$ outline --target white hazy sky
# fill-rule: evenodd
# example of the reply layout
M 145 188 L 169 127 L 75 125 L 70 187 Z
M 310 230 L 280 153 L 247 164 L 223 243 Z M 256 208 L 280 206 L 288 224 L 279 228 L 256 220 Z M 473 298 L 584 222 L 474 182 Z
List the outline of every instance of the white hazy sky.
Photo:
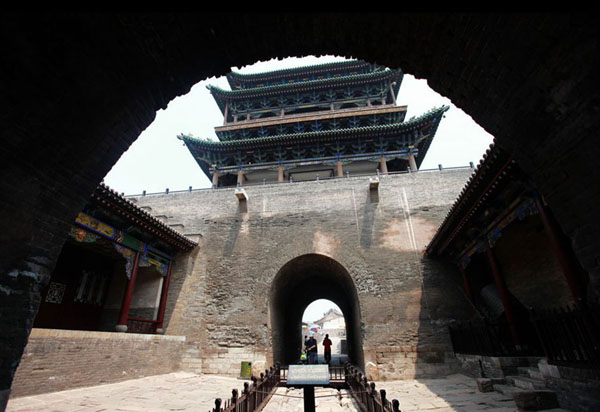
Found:
M 226 77 L 208 79 L 193 86 L 190 92 L 171 101 L 166 110 L 159 111 L 154 122 L 148 127 L 122 156 L 105 178 L 105 183 L 117 191 L 127 194 L 141 194 L 144 189 L 149 193 L 179 190 L 187 190 L 189 186 L 195 188 L 207 188 L 211 186 L 209 179 L 205 176 L 185 146 L 175 137 L 181 133 L 217 140 L 213 127 L 222 125 L 223 116 L 206 87 L 210 84 L 229 89 Z M 396 104 L 408 106 L 406 120 L 418 116 L 435 107 L 446 105 L 450 106 L 441 122 L 435 137 L 422 164 L 421 169 L 437 168 L 439 163 L 445 167 L 466 166 L 471 162 L 477 163 L 494 138 L 480 127 L 466 114 L 452 104 L 450 100 L 438 94 L 428 87 L 426 80 L 418 79 L 405 73 Z M 302 58 L 293 58 L 260 62 L 250 66 L 231 69 L 247 73 L 253 73 L 344 60 L 344 58 L 331 56 L 319 57 L 309 56 Z M 302 320 L 311 322 L 318 319 L 330 308 L 339 308 L 329 300 L 317 300 L 307 307 Z
M 307 322 L 313 322 L 319 319 L 331 308 L 335 309 L 342 313 L 341 309 L 337 305 L 331 301 L 324 299 L 320 299 L 314 301 L 308 305 L 303 314 L 302 321 Z
M 128 194 L 141 194 L 144 189 L 149 193 L 179 190 L 187 190 L 189 186 L 196 188 L 208 188 L 211 184 L 182 142 L 175 137 L 181 133 L 217 140 L 213 127 L 222 125 L 223 116 L 206 87 L 209 84 L 229 89 L 226 77 L 208 79 L 193 86 L 190 92 L 171 101 L 166 110 L 158 111 L 154 122 L 148 127 L 122 156 L 103 181 L 115 190 Z M 436 93 L 428 87 L 426 80 L 419 80 L 405 73 L 396 104 L 408 106 L 406 120 L 418 116 L 435 107 L 450 105 L 450 110 L 446 112 L 422 165 L 422 169 L 437 168 L 438 163 L 447 167 L 468 165 L 471 160 L 476 164 L 492 141 L 492 136 L 479 126 L 467 115 L 453 105 L 450 100 Z M 253 73 L 344 60 L 344 58 L 331 56 L 319 57 L 309 57 L 259 62 L 250 66 L 231 69 L 247 73 Z

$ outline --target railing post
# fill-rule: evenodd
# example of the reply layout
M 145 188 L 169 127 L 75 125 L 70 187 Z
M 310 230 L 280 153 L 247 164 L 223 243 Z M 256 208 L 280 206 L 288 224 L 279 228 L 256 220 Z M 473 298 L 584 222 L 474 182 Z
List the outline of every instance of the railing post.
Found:
M 371 412 L 369 405 L 369 386 L 368 381 L 366 376 L 362 376 L 362 373 L 359 373 L 359 378 L 362 382 L 362 391 L 364 395 L 364 400 L 363 402 L 367 408 L 368 411 Z
M 213 412 L 221 412 L 221 405 L 222 401 L 221 398 L 216 398 L 215 401 L 215 409 L 214 407 Z
M 249 394 L 249 386 L 248 382 L 244 382 L 244 388 L 242 393 L 244 398 L 242 403 L 243 407 L 243 411 L 241 412 L 248 412 L 249 410 L 249 398 L 248 400 Z
M 257 407 L 257 378 L 254 376 L 251 377 L 253 384 L 251 390 L 250 390 L 252 394 L 252 407 L 251 411 L 254 411 Z
M 377 412 L 376 405 L 376 394 L 377 396 L 376 386 L 374 382 L 370 382 L 370 388 L 369 395 L 370 401 L 369 410 L 373 412 Z
M 379 391 L 380 395 L 382 410 L 381 408 L 382 412 L 387 411 L 388 411 L 387 404 L 388 402 L 386 396 L 386 392 L 383 388 Z
M 238 390 L 236 389 L 232 389 L 232 392 L 231 403 L 233 406 L 233 411 L 236 412 L 237 412 L 237 408 Z

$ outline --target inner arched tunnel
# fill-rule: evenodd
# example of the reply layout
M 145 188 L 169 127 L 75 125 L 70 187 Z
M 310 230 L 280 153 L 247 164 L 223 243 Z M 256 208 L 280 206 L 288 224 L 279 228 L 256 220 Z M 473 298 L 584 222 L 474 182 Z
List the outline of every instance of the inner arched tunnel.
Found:
M 273 360 L 285 364 L 292 364 L 298 361 L 302 345 L 301 332 L 301 323 L 303 312 L 310 303 L 318 299 L 327 299 L 337 304 L 344 314 L 345 319 L 349 359 L 354 364 L 362 368 L 364 364 L 362 345 L 360 306 L 357 292 L 350 274 L 341 264 L 329 257 L 318 254 L 306 254 L 293 259 L 287 263 L 279 270 L 272 283 L 270 291 L 270 311 Z

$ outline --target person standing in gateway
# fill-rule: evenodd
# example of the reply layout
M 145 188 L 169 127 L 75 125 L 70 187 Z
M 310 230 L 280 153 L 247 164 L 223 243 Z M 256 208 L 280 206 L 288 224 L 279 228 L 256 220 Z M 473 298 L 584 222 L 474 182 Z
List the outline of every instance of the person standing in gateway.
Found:
M 327 333 L 323 341 L 324 351 L 324 357 L 325 363 L 330 364 L 331 360 L 331 349 L 332 341 L 328 338 L 330 337 Z
M 317 364 L 318 360 L 317 361 L 318 357 L 317 342 L 314 336 L 311 336 L 308 341 L 307 345 L 308 357 L 309 355 L 308 362 L 310 364 Z

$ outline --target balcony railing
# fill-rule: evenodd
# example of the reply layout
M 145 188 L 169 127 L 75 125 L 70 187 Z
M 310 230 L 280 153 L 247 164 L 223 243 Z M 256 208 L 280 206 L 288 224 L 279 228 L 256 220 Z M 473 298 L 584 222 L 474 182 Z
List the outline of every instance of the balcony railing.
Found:
M 532 312 L 532 320 L 549 363 L 559 365 L 587 368 L 600 369 L 600 324 L 597 305 L 585 308 L 572 308 L 568 307 L 536 312 Z
M 155 334 L 157 329 L 158 321 L 138 318 L 129 317 L 127 320 L 127 331 L 131 333 Z

